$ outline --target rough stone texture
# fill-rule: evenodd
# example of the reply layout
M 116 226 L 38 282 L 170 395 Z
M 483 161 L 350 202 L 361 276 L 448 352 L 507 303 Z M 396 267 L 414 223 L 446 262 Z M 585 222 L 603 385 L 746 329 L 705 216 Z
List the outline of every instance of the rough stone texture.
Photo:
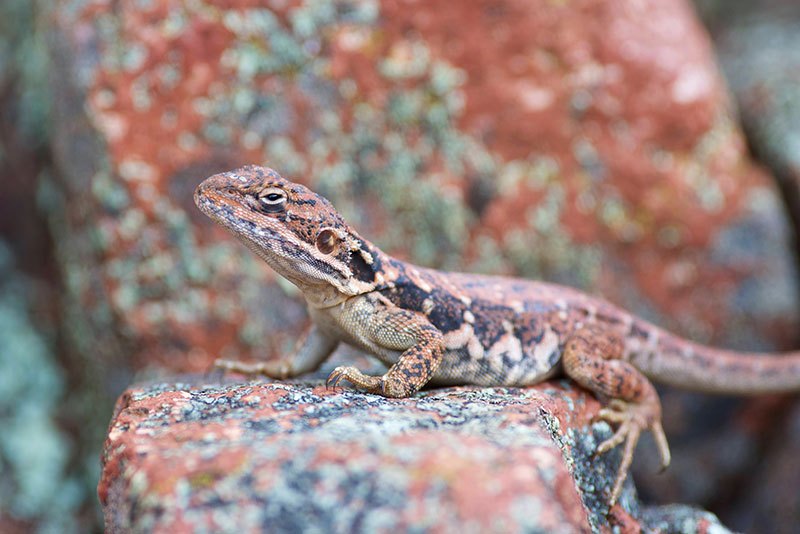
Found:
M 609 491 L 619 455 L 616 451 L 594 462 L 589 461 L 597 441 L 611 435 L 606 423 L 588 424 L 599 403 L 565 381 L 521 389 L 458 387 L 425 391 L 410 399 L 392 400 L 369 394 L 327 389 L 320 382 L 207 384 L 192 380 L 174 383 L 154 383 L 130 388 L 117 404 L 104 449 L 104 469 L 98 493 L 105 510 L 107 532 L 144 532 L 456 532 L 473 533 L 553 532 L 610 532 L 613 524 L 622 532 L 729 532 L 711 515 L 685 507 L 641 508 L 630 483 L 610 516 L 603 496 Z

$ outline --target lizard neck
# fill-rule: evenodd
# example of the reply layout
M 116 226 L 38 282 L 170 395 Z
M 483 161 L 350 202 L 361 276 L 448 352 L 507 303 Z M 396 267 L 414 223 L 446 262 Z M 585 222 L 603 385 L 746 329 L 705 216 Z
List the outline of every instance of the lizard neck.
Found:
M 331 285 L 310 286 L 306 285 L 304 286 L 294 283 L 300 288 L 308 307 L 320 310 L 328 309 L 339 305 L 353 296 L 342 292 L 337 288 Z
M 323 282 L 315 283 L 292 276 L 291 272 L 284 270 L 281 274 L 300 289 L 308 305 L 313 308 L 322 310 L 336 306 L 353 297 L 393 287 L 399 272 L 396 266 L 403 263 L 398 260 L 386 254 L 373 244 L 362 239 L 360 250 L 353 253 L 349 262 L 349 276 L 343 285 L 335 285 Z M 369 262 L 364 260 L 365 255 L 360 252 L 366 250 Z

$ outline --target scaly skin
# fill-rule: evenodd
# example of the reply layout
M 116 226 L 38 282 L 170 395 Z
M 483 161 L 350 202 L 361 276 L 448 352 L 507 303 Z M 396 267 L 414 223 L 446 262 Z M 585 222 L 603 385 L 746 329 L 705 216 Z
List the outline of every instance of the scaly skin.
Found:
M 327 382 L 337 387 L 344 379 L 367 391 L 389 397 L 408 397 L 427 383 L 448 385 L 527 386 L 562 373 L 610 402 L 596 416 L 618 426 L 615 435 L 597 448 L 600 454 L 624 442 L 623 459 L 609 499 L 611 505 L 617 502 L 640 432 L 650 429 L 656 438 L 664 468 L 670 463 L 669 449 L 661 427 L 661 405 L 649 379 L 703 393 L 751 394 L 800 391 L 800 351 L 782 355 L 748 354 L 710 348 L 681 339 L 610 304 L 569 288 L 522 279 L 442 272 L 411 265 L 387 255 L 348 226 L 326 199 L 264 167 L 250 166 L 209 177 L 196 189 L 195 202 L 204 213 L 219 223 L 303 292 L 313 324 L 293 356 L 252 365 L 226 361 L 216 362 L 221 368 L 282 379 L 313 371 L 343 342 L 362 348 L 391 367 L 380 377 L 366 376 L 354 367 L 337 367 Z

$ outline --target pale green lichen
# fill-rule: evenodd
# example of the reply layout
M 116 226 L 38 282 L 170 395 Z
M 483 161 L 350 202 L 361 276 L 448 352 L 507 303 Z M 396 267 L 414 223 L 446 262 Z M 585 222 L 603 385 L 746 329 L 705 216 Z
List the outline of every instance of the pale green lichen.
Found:
M 0 517 L 22 522 L 38 533 L 69 533 L 79 531 L 77 512 L 91 491 L 81 479 L 80 468 L 75 468 L 75 453 L 70 436 L 59 425 L 58 420 L 65 415 L 65 378 L 57 362 L 49 321 L 42 321 L 31 312 L 31 299 L 44 289 L 16 270 L 10 250 L 0 241 L 0 429 Z M 48 3 L 23 0 L 4 0 L 0 5 L 0 85 L 9 89 L 4 106 L 14 111 L 3 118 L 4 126 L 13 128 L 21 147 L 31 155 L 38 154 L 49 142 L 52 101 L 49 57 L 47 46 L 49 35 L 40 28 L 37 17 Z M 55 211 L 62 209 L 51 189 L 41 187 L 36 199 L 38 209 Z M 44 182 L 45 175 L 15 178 Z M 71 283 L 81 283 L 75 275 Z
M 14 518 L 36 520 L 37 532 L 75 532 L 77 528 L 72 516 L 83 495 L 79 482 L 68 474 L 71 444 L 64 432 L 59 428 L 56 420 L 64 392 L 64 378 L 55 363 L 52 346 L 36 328 L 29 314 L 27 298 L 30 283 L 12 270 L 10 251 L 0 241 L 0 297 L 0 426 L 3 430 L 0 434 L 0 513 L 10 514 Z
M 117 213 L 130 206 L 130 196 L 127 189 L 121 185 L 118 181 L 114 180 L 109 172 L 104 171 L 96 174 L 91 181 L 91 190 L 96 199 L 98 199 L 103 207 L 112 213 Z
M 717 176 L 711 173 L 713 166 L 713 158 L 718 157 L 719 151 L 728 149 L 731 143 L 731 137 L 736 135 L 737 127 L 728 113 L 720 113 L 711 127 L 694 146 L 686 165 L 685 174 L 687 184 L 692 187 L 701 207 L 708 213 L 715 214 L 722 212 L 726 206 L 726 198 L 720 186 Z
M 36 3 L 28 0 L 3 0 L 0 4 L 0 86 L 14 88 L 15 110 L 9 124 L 13 123 L 18 132 L 30 147 L 41 147 L 47 142 L 50 120 L 51 86 L 46 82 L 48 74 L 48 56 L 46 34 L 40 31 L 35 31 Z
M 337 9 L 312 1 L 288 10 L 288 26 L 267 10 L 247 10 L 223 13 L 222 20 L 236 34 L 232 45 L 223 55 L 223 64 L 235 72 L 237 82 L 203 100 L 202 112 L 206 119 L 206 140 L 226 145 L 240 124 L 246 126 L 240 137 L 252 146 L 264 143 L 264 161 L 287 176 L 303 178 L 331 200 L 353 226 L 369 229 L 370 217 L 356 199 L 376 199 L 393 224 L 380 229 L 379 244 L 389 250 L 403 250 L 411 260 L 433 267 L 508 272 L 510 267 L 525 276 L 544 276 L 589 286 L 599 271 L 599 261 L 593 248 L 575 246 L 560 225 L 565 199 L 558 163 L 547 157 L 501 163 L 482 143 L 457 129 L 456 123 L 465 106 L 461 87 L 466 81 L 466 73 L 441 60 L 434 60 L 423 41 L 413 38 L 393 44 L 384 58 L 376 58 L 378 73 L 390 83 L 398 78 L 413 81 L 410 86 L 390 89 L 381 107 L 363 97 L 354 79 L 330 80 L 328 58 L 315 54 L 317 40 L 327 38 L 343 24 L 363 42 L 374 42 L 373 26 L 376 9 L 363 8 L 371 3 L 344 3 Z M 476 219 L 464 195 L 464 188 L 493 181 L 495 190 L 507 195 L 516 184 L 545 191 L 545 200 L 531 212 L 530 228 L 494 247 L 484 241 L 480 248 L 487 251 L 468 266 L 463 261 Z M 257 80 L 279 73 L 282 91 L 300 92 L 314 107 L 301 146 L 297 141 L 297 118 L 281 96 L 263 95 Z M 337 106 L 353 109 L 346 127 L 335 110 Z M 588 155 L 596 154 L 586 143 L 577 147 Z

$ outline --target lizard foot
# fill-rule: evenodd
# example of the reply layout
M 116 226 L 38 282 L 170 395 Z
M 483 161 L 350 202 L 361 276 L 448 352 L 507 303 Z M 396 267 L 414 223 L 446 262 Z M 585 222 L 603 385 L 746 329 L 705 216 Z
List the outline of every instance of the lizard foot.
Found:
M 326 382 L 326 387 L 338 387 L 342 380 L 347 380 L 357 387 L 367 390 L 368 392 L 385 396 L 385 382 L 383 377 L 377 377 L 366 375 L 356 368 L 351 366 L 339 366 L 334 369 L 329 376 Z
M 274 360 L 251 363 L 231 360 L 217 359 L 213 365 L 213 369 L 225 372 L 235 372 L 249 377 L 253 377 L 261 375 L 276 379 L 285 379 L 289 377 L 290 373 L 290 367 L 289 363 L 283 360 Z
M 670 463 L 670 453 L 667 441 L 660 420 L 660 408 L 659 404 L 627 402 L 619 399 L 612 399 L 607 406 L 599 411 L 593 419 L 607 422 L 611 424 L 619 425 L 613 436 L 603 442 L 598 446 L 596 454 L 602 454 L 608 451 L 624 442 L 622 458 L 613 487 L 610 498 L 610 506 L 614 505 L 619 497 L 632 460 L 635 447 L 642 432 L 649 429 L 653 433 L 662 462 L 661 470 L 665 469 Z

